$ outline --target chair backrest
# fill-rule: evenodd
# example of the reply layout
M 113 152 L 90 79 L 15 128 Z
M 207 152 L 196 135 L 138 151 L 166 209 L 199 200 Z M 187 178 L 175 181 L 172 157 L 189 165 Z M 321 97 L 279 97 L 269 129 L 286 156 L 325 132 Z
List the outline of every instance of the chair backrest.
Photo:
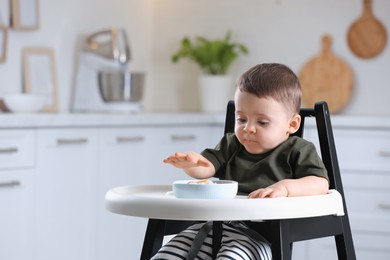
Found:
M 303 137 L 305 122 L 306 117 L 315 117 L 317 131 L 321 152 L 321 156 L 328 173 L 331 189 L 337 189 L 344 199 L 344 193 L 340 173 L 336 150 L 328 107 L 326 102 L 322 101 L 315 104 L 314 108 L 303 108 L 300 110 L 301 120 L 301 124 L 299 130 L 294 135 L 301 137 Z M 234 132 L 235 118 L 235 108 L 234 101 L 228 101 L 225 125 L 224 133 L 229 133 Z M 344 209 L 346 204 L 344 200 Z

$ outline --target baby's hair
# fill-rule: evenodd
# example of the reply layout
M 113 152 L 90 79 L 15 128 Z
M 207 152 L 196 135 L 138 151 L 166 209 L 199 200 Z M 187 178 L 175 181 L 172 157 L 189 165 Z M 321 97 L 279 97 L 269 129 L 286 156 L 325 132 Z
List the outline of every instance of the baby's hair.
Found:
M 273 63 L 265 63 L 263 64 L 259 64 L 251 68 L 239 77 L 236 85 L 239 90 L 243 92 L 247 92 L 255 95 L 258 97 L 269 97 L 287 106 L 290 111 L 294 113 L 299 113 L 301 102 L 301 86 L 298 78 L 292 70 L 283 64 Z

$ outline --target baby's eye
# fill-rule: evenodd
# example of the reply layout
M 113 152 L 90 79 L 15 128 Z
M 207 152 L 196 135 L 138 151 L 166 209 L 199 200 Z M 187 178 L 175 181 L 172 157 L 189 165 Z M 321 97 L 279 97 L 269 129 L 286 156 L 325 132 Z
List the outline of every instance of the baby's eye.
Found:
M 236 121 L 239 123 L 245 123 L 247 120 L 243 118 L 236 118 Z
M 265 126 L 269 124 L 269 121 L 258 121 L 258 124 L 262 126 Z

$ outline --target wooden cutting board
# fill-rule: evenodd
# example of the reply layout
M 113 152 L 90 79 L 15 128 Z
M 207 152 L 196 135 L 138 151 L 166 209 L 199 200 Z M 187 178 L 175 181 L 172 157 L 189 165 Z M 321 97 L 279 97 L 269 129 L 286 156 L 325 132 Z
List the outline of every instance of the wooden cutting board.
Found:
M 333 54 L 331 50 L 332 38 L 328 35 L 324 35 L 322 39 L 322 48 L 320 53 L 305 63 L 300 72 L 299 77 L 302 88 L 302 100 L 304 105 L 308 107 L 313 107 L 315 102 L 321 101 L 325 101 L 328 103 L 330 112 L 335 113 L 341 110 L 347 104 L 351 97 L 353 92 L 353 85 L 354 81 L 352 72 L 348 65 L 340 58 Z
M 8 33 L 8 29 L 6 26 L 2 25 L 1 18 L 1 14 L 0 17 L 0 63 L 2 63 L 6 61 L 7 53 Z
M 387 43 L 387 34 L 386 29 L 382 23 L 374 16 L 372 9 L 372 0 L 363 0 L 363 12 L 360 18 L 353 23 L 349 29 L 347 37 L 349 47 L 354 54 L 361 58 L 372 58 L 376 56 L 382 52 L 385 47 Z

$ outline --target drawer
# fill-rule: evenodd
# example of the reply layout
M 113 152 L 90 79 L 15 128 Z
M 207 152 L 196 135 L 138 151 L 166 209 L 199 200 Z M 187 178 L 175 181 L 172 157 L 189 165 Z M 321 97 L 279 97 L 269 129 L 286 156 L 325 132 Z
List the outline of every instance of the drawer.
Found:
M 102 144 L 115 147 L 132 146 L 139 146 L 144 145 L 147 139 L 147 135 L 144 128 L 139 128 L 133 127 L 135 128 L 107 128 L 98 130 L 100 134 L 99 136 L 99 140 Z
M 210 146 L 210 128 L 192 126 L 190 127 L 177 126 L 177 127 L 163 127 L 156 129 L 159 134 L 156 141 L 158 141 L 160 144 L 171 148 L 170 151 L 175 152 L 179 151 L 181 152 L 185 152 L 189 150 L 193 150 L 199 152 Z M 218 143 L 213 143 L 212 146 L 213 147 Z M 175 150 L 178 148 L 180 150 Z M 169 155 L 169 153 L 165 155 Z
M 390 235 L 388 234 L 371 232 L 353 232 L 353 238 L 356 254 L 357 259 L 362 260 L 373 260 L 371 259 L 380 260 L 386 260 L 390 259 L 390 250 L 389 246 L 390 242 Z
M 35 130 L 0 130 L 0 169 L 16 168 L 35 167 L 35 145 L 36 139 L 35 134 Z
M 353 232 L 353 240 L 357 259 L 362 260 L 369 260 L 373 259 L 378 260 L 386 260 L 390 259 L 390 249 L 388 245 L 390 244 L 390 236 L 385 234 L 373 233 L 365 233 Z M 333 237 L 326 237 L 328 238 L 323 238 L 309 241 L 308 256 L 310 256 L 306 259 L 326 260 L 333 259 L 338 259 L 335 244 Z
M 379 232 L 385 232 L 390 233 L 390 176 L 375 174 L 345 174 L 343 177 L 343 183 L 350 220 L 352 229 L 356 231 L 365 231 L 370 232 L 374 231 Z
M 57 130 L 49 129 L 39 129 L 38 132 L 39 146 L 42 146 L 48 149 L 57 150 L 67 150 L 82 147 L 88 147 L 88 145 L 95 141 L 95 133 L 92 129 L 76 128 L 71 128 L 67 129 L 55 129 Z
M 390 132 L 381 130 L 358 130 L 334 129 L 334 135 L 340 167 L 343 169 L 356 169 L 379 170 L 385 170 L 390 171 Z

